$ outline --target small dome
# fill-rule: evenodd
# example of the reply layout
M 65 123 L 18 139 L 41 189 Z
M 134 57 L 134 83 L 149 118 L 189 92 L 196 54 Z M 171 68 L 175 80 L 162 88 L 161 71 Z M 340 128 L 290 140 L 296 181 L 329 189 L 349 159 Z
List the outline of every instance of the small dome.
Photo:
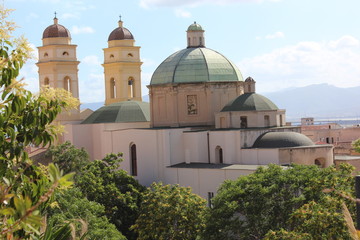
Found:
M 114 103 L 100 108 L 93 113 L 81 123 L 83 124 L 102 123 L 114 123 L 137 122 L 145 122 L 150 121 L 150 110 L 149 103 L 145 102 L 133 101 L 124 101 L 122 102 Z
M 270 100 L 262 95 L 251 92 L 252 93 L 245 93 L 241 95 L 234 100 L 228 103 L 221 111 L 222 112 L 239 111 L 255 111 L 278 110 L 278 107 Z
M 131 32 L 126 28 L 122 26 L 122 21 L 119 21 L 119 27 L 113 30 L 110 34 L 108 38 L 108 41 L 117 40 L 134 40 L 134 38 Z
M 44 30 L 43 35 L 43 39 L 46 38 L 51 38 L 64 37 L 71 38 L 71 36 L 69 30 L 62 25 L 58 24 L 57 22 L 57 18 L 54 18 L 54 24 L 49 26 Z
M 188 31 L 204 31 L 201 26 L 202 25 L 200 25 L 195 22 L 189 26 L 187 30 Z
M 296 147 L 308 146 L 312 146 L 315 144 L 308 137 L 302 134 L 295 132 L 266 132 L 258 137 L 254 144 L 253 144 L 252 148 L 275 148 Z
M 203 48 L 189 48 L 178 51 L 167 58 L 159 65 L 152 76 L 150 85 L 174 83 L 187 83 L 210 82 L 221 82 L 242 81 L 243 79 L 239 69 L 231 61 L 221 54 L 213 50 L 201 47 Z
M 249 77 L 245 79 L 245 82 L 255 82 L 255 80 L 251 77 Z

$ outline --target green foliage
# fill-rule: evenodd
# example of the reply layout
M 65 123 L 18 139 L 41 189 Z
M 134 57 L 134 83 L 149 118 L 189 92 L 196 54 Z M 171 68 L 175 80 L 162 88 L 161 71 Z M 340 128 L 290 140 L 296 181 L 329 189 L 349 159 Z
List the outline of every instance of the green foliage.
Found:
M 30 144 L 41 145 L 45 146 L 52 143 L 59 128 L 51 123 L 61 111 L 75 106 L 78 102 L 69 92 L 47 88 L 37 95 L 25 90 L 22 83 L 16 79 L 22 66 L 30 56 L 30 46 L 23 37 L 13 38 L 12 33 L 16 27 L 14 23 L 8 20 L 10 10 L 5 9 L 0 4 L 0 134 L 0 239 L 28 239 L 40 234 L 43 217 L 43 210 L 56 189 L 69 187 L 72 183 L 71 179 L 74 174 L 68 174 L 64 176 L 57 166 L 52 164 L 45 168 L 39 168 L 32 165 L 24 148 Z
M 260 168 L 253 174 L 241 177 L 234 181 L 227 181 L 223 183 L 219 190 L 218 194 L 213 200 L 213 208 L 208 211 L 206 230 L 204 234 L 204 239 L 260 239 L 270 230 L 276 231 L 282 228 L 286 231 L 291 231 L 297 226 L 301 224 L 301 220 L 293 218 L 293 213 L 310 203 L 312 201 L 315 203 L 326 203 L 325 199 L 328 196 L 338 200 L 343 199 L 334 193 L 324 193 L 322 189 L 336 189 L 349 195 L 353 195 L 353 186 L 354 182 L 351 173 L 354 169 L 347 165 L 342 165 L 338 171 L 333 167 L 322 169 L 315 166 L 310 166 L 294 165 L 285 170 L 281 167 L 276 165 L 269 165 L 269 168 Z M 332 224 L 333 230 L 337 231 L 337 227 L 344 229 L 344 222 L 338 218 L 330 218 L 326 220 Z M 318 205 L 323 207 L 322 211 L 335 212 L 340 210 L 334 205 Z M 325 217 L 318 215 L 316 219 L 324 221 Z M 348 203 L 353 210 L 354 204 Z M 325 210 L 328 206 L 332 210 Z M 335 204 L 336 200 L 331 203 Z
M 126 239 L 116 228 L 113 224 L 109 223 L 108 219 L 105 216 L 105 208 L 101 204 L 94 202 L 90 201 L 84 197 L 80 189 L 76 188 L 76 187 L 63 192 L 59 192 L 55 194 L 55 201 L 48 210 L 48 219 L 49 219 L 56 224 L 60 224 L 66 222 L 72 222 L 75 226 L 77 232 L 81 231 L 82 225 L 78 220 L 81 219 L 87 223 L 87 239 L 100 239 L 117 240 Z
M 73 173 L 62 176 L 62 173 L 56 165 L 51 164 L 45 169 L 47 174 L 46 176 L 38 167 L 30 166 L 25 170 L 31 169 L 31 171 L 14 172 L 8 175 L 13 175 L 12 178 L 2 178 L 5 180 L 0 184 L 1 192 L 1 202 L 0 215 L 2 219 L 0 226 L 0 236 L 27 238 L 34 235 L 39 235 L 42 222 L 43 210 L 56 189 L 61 188 L 66 188 L 72 185 L 71 178 L 72 180 Z M 19 179 L 17 174 L 22 175 Z
M 129 239 L 136 239 L 136 234 L 129 230 L 130 226 L 134 224 L 139 214 L 139 208 L 142 198 L 142 194 L 146 189 L 136 181 L 133 177 L 128 175 L 126 171 L 119 169 L 121 161 L 122 161 L 121 154 L 109 154 L 102 160 L 96 160 L 88 164 L 77 177 L 76 184 L 81 190 L 86 198 L 101 204 L 105 207 L 105 215 L 117 228 L 117 229 Z
M 360 139 L 358 139 L 352 142 L 352 146 L 356 152 L 360 153 Z
M 204 227 L 203 213 L 206 207 L 206 201 L 197 195 L 192 193 L 190 188 L 180 187 L 177 185 L 165 185 L 153 183 L 149 191 L 145 193 L 143 201 L 141 205 L 141 210 L 140 215 L 136 222 L 132 227 L 139 235 L 138 240 L 165 240 L 169 239 L 176 240 L 181 240 L 185 239 L 190 240 L 195 240 Z
M 60 144 L 56 146 L 51 146 L 48 150 L 46 154 L 46 156 L 51 156 L 52 158 L 52 162 L 56 163 L 65 173 L 72 172 L 80 172 L 82 168 L 86 166 L 89 162 L 89 156 L 88 154 L 83 148 L 79 149 L 77 148 L 69 142 L 68 141 L 63 144 Z

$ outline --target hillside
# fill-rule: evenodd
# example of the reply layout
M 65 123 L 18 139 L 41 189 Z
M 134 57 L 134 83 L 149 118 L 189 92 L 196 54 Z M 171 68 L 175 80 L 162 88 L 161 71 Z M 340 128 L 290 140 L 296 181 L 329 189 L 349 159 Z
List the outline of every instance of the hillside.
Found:
M 345 88 L 341 88 L 325 84 L 318 84 L 314 85 L 310 85 L 305 87 L 287 89 L 282 91 L 269 93 L 260 93 L 270 99 L 281 109 L 286 109 L 287 117 L 289 119 L 294 119 L 304 117 L 327 118 L 343 118 L 345 117 L 356 118 L 360 117 L 360 101 L 358 101 L 360 91 L 360 87 Z

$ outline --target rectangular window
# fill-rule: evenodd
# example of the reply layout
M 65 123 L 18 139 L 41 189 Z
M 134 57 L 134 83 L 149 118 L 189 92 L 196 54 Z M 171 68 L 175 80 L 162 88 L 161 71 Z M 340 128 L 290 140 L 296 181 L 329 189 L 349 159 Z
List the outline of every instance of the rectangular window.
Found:
M 197 104 L 197 96 L 195 95 L 187 95 L 187 105 L 188 115 L 196 115 L 198 113 Z
M 241 116 L 240 119 L 240 128 L 247 128 L 247 117 L 245 116 Z
M 214 192 L 208 192 L 208 207 L 212 208 L 213 206 L 212 201 L 211 201 L 214 196 Z

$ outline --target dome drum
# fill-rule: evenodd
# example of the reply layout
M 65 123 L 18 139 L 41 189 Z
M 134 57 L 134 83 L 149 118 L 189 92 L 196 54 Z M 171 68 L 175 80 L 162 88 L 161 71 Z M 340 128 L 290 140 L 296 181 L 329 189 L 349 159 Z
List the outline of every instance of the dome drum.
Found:
M 243 82 L 238 81 L 236 82 L 228 82 L 224 83 L 218 82 L 192 83 L 153 85 L 148 86 L 149 90 L 151 109 L 152 112 L 151 117 L 153 127 L 171 127 L 194 126 L 215 126 L 214 112 L 219 112 L 227 102 L 234 98 L 243 92 Z

